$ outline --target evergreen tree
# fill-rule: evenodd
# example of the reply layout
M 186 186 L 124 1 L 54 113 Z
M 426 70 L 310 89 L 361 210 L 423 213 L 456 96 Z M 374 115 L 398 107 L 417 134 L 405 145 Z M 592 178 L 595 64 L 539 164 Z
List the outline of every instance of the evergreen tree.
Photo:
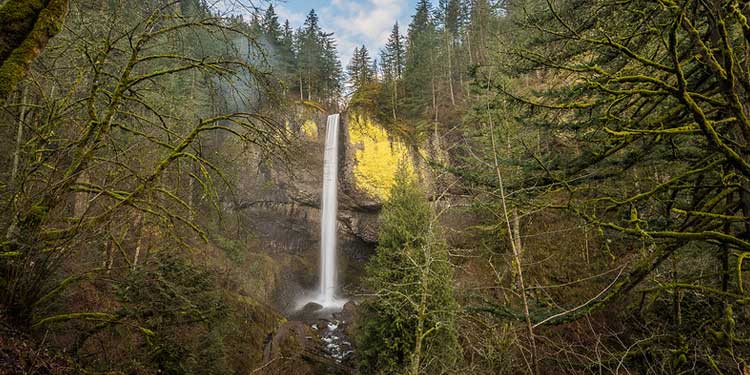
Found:
M 381 89 L 379 106 L 382 120 L 398 121 L 399 101 L 403 98 L 401 80 L 405 64 L 405 59 L 406 53 L 404 39 L 399 30 L 399 24 L 395 23 L 385 47 L 380 51 L 380 61 L 383 77 L 383 85 Z
M 436 237 L 435 222 L 426 197 L 402 164 L 398 170 L 390 197 L 381 214 L 382 224 L 380 229 L 376 254 L 367 265 L 365 280 L 366 286 L 376 293 L 377 297 L 362 303 L 362 319 L 358 328 L 358 345 L 363 373 L 393 374 L 398 373 L 418 374 L 423 373 L 453 373 L 452 368 L 460 354 L 454 322 L 457 306 L 453 293 L 453 277 L 446 247 Z
M 281 44 L 287 48 L 291 50 L 293 49 L 294 39 L 294 32 L 290 25 L 289 19 L 285 21 L 282 32 Z
M 285 84 L 285 90 L 289 90 L 291 87 L 295 87 L 296 82 L 297 60 L 295 54 L 295 46 L 294 33 L 288 20 L 286 20 L 281 33 L 281 37 L 278 48 L 280 71 L 280 75 Z
M 436 66 L 439 61 L 435 47 L 439 42 L 432 17 L 432 9 L 428 0 L 420 0 L 417 6 L 416 12 L 409 27 L 407 34 L 407 49 L 404 72 L 404 87 L 406 88 L 405 107 L 411 117 L 418 117 L 431 112 L 434 120 L 438 120 Z
M 332 110 L 338 109 L 338 102 L 341 97 L 343 76 L 343 69 L 338 58 L 336 43 L 333 33 L 320 33 L 320 39 L 322 43 L 321 48 L 322 54 L 320 58 L 321 63 L 320 68 L 320 75 L 322 78 L 322 83 L 321 100 Z
M 322 62 L 322 45 L 321 36 L 322 32 L 318 22 L 318 17 L 313 9 L 308 14 L 300 34 L 299 39 L 298 61 L 299 63 L 301 92 L 306 91 L 307 100 L 313 100 L 313 91 L 318 91 L 318 84 L 322 78 L 321 70 Z
M 475 65 L 481 65 L 485 63 L 487 59 L 486 54 L 488 50 L 488 41 L 490 36 L 493 13 L 493 8 L 489 0 L 472 0 L 472 2 L 468 32 L 468 41 L 470 52 L 471 63 Z
M 264 33 L 268 38 L 270 43 L 275 46 L 279 45 L 283 37 L 281 27 L 279 22 L 278 15 L 276 14 L 272 4 L 270 4 L 263 16 L 260 22 L 260 26 Z
M 400 33 L 398 23 L 395 22 L 388 40 L 384 48 L 381 52 L 381 56 L 380 61 L 385 75 L 389 75 L 393 79 L 400 79 L 402 75 L 405 64 L 405 58 L 406 54 L 403 37 Z
M 439 30 L 442 35 L 442 41 L 441 48 L 438 48 L 436 52 L 440 56 L 436 58 L 441 62 L 440 66 L 444 71 L 445 80 L 441 80 L 441 86 L 447 86 L 447 93 L 453 106 L 456 106 L 456 91 L 455 86 L 456 76 L 460 74 L 454 56 L 460 40 L 461 18 L 461 7 L 460 0 L 440 0 L 436 20 Z
M 366 47 L 363 44 L 360 48 L 356 46 L 350 63 L 347 67 L 347 72 L 353 91 L 357 91 L 364 86 L 374 81 L 375 77 L 375 73 L 372 60 Z
M 462 11 L 461 4 L 460 0 L 447 0 L 447 3 L 445 5 L 445 13 L 443 18 L 444 22 L 444 30 L 452 35 L 452 36 L 457 37 L 462 27 Z M 446 0 L 441 0 L 445 2 Z
M 411 46 L 418 38 L 419 35 L 429 31 L 434 27 L 431 15 L 432 11 L 432 7 L 429 0 L 419 0 L 416 11 L 408 30 L 407 38 Z
M 341 95 L 343 70 L 337 54 L 336 43 L 332 33 L 326 33 L 320 27 L 318 17 L 314 10 L 310 10 L 302 28 L 296 32 L 295 50 L 297 69 L 296 85 L 299 87 L 300 99 L 314 100 L 322 102 L 333 108 L 337 106 Z
M 304 77 L 305 77 L 303 64 L 302 60 L 303 38 L 303 32 L 302 28 L 297 28 L 293 35 L 293 53 L 294 57 L 295 69 L 295 81 L 293 87 L 296 87 L 299 94 L 299 99 L 304 100 L 305 85 L 304 84 Z

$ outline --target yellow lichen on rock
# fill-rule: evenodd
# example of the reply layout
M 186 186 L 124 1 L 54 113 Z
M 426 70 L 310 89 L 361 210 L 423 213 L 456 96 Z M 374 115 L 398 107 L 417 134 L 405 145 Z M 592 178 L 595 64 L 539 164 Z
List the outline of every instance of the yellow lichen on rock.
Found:
M 354 162 L 353 175 L 356 186 L 367 193 L 378 199 L 385 200 L 389 197 L 389 191 L 394 182 L 394 177 L 399 164 L 404 162 L 410 174 L 415 173 L 408 147 L 402 142 L 392 138 L 384 128 L 376 124 L 370 119 L 353 113 L 349 118 L 349 137 L 354 149 Z
M 311 139 L 317 139 L 319 130 L 317 125 L 314 121 L 310 120 L 306 120 L 302 125 L 301 130 L 302 134 L 306 136 Z

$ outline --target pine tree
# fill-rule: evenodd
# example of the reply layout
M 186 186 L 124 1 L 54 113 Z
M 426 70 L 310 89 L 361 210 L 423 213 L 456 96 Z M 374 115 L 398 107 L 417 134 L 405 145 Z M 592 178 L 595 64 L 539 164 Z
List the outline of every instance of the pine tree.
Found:
M 283 27 L 282 33 L 281 44 L 290 49 L 294 48 L 293 47 L 294 41 L 294 33 L 292 28 L 291 28 L 289 20 L 286 20 Z
M 489 0 L 472 0 L 472 4 L 470 16 L 470 22 L 468 32 L 468 41 L 470 50 L 471 64 L 481 65 L 485 63 L 487 59 L 486 53 L 488 50 L 488 41 L 490 33 L 491 22 L 493 14 L 492 6 Z
M 444 70 L 446 79 L 442 83 L 447 83 L 447 89 L 452 105 L 456 106 L 456 92 L 454 83 L 457 73 L 456 64 L 454 56 L 460 40 L 461 18 L 461 9 L 460 0 L 441 0 L 438 7 L 439 9 L 437 20 L 442 37 L 443 42 L 441 46 L 437 51 L 440 55 L 437 59 L 441 61 L 441 66 Z
M 359 60 L 360 53 L 359 46 L 355 46 L 349 65 L 347 65 L 347 75 L 349 78 L 349 83 L 353 86 L 354 92 L 357 89 L 359 81 L 361 68 L 361 64 Z
M 409 46 L 417 40 L 418 35 L 428 31 L 434 26 L 431 19 L 432 7 L 428 0 L 419 0 L 415 14 L 412 18 L 412 21 L 408 29 L 407 38 L 410 44 Z
M 318 17 L 314 10 L 310 10 L 302 28 L 295 33 L 293 45 L 296 58 L 296 71 L 295 84 L 299 89 L 300 100 L 314 100 L 322 102 L 332 108 L 336 108 L 341 97 L 343 69 L 338 58 L 336 43 L 333 33 L 326 33 L 320 27 Z M 285 26 L 283 39 L 289 40 L 289 28 Z

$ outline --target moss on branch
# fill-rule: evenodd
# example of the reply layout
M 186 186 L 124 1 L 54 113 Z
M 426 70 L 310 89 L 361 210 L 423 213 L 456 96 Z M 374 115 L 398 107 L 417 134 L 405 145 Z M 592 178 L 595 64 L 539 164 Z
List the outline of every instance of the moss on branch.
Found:
M 7 0 L 0 9 L 0 103 L 4 101 L 13 91 L 18 83 L 24 78 L 35 58 L 39 56 L 51 38 L 61 31 L 68 8 L 68 0 L 51 0 L 47 1 L 33 0 Z

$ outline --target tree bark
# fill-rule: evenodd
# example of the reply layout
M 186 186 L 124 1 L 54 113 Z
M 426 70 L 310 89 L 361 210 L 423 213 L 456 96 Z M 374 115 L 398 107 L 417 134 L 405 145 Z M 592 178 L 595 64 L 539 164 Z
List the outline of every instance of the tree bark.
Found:
M 137 237 L 135 250 L 134 251 L 132 266 L 132 270 L 135 270 L 137 267 L 142 249 L 143 244 L 144 228 L 144 213 L 139 210 L 135 226 L 135 233 Z
M 447 59 L 448 63 L 447 70 L 447 75 L 449 86 L 450 95 L 452 106 L 455 107 L 456 103 L 455 99 L 453 83 L 452 58 L 453 45 L 452 41 L 451 43 L 452 37 L 449 32 L 447 35 L 447 54 L 448 58 Z
M 21 145 L 23 141 L 23 127 L 25 122 L 26 112 L 26 105 L 28 94 L 28 86 L 23 91 L 21 98 L 21 105 L 17 128 L 16 140 L 11 172 L 11 177 L 9 183 L 9 190 L 15 194 L 14 189 L 15 191 L 16 182 L 20 161 L 20 157 Z
M 519 220 L 517 212 L 515 208 L 513 210 L 513 220 L 515 224 L 515 230 L 512 228 L 510 215 L 508 210 L 502 175 L 497 154 L 497 144 L 494 131 L 494 126 L 488 104 L 487 109 L 487 113 L 489 116 L 490 135 L 493 154 L 494 167 L 500 190 L 501 205 L 503 210 L 503 214 L 508 232 L 508 236 L 511 246 L 513 257 L 513 267 L 515 270 L 524 311 L 524 317 L 531 348 L 531 356 L 528 370 L 530 374 L 539 374 L 537 350 L 528 301 L 526 293 L 521 260 L 520 237 Z
M 417 325 L 415 333 L 415 347 L 412 356 L 410 375 L 418 375 L 421 364 L 422 350 L 422 344 L 425 336 L 424 331 L 424 323 L 426 319 L 427 303 L 427 298 L 429 293 L 428 278 L 428 267 L 424 267 L 421 271 L 420 279 L 421 277 L 421 291 L 420 302 L 417 319 Z
M 18 177 L 18 173 L 20 162 L 21 145 L 23 141 L 23 127 L 25 122 L 26 112 L 26 103 L 28 92 L 28 87 L 25 87 L 21 99 L 21 107 L 18 121 L 16 139 L 10 178 L 8 185 L 8 190 L 11 194 L 11 205 L 15 210 L 15 203 L 17 195 L 16 188 L 16 181 Z M 17 228 L 17 216 L 13 213 L 6 232 L 6 239 L 11 239 Z
M 82 218 L 88 209 L 89 203 L 90 193 L 84 192 L 77 192 L 75 193 L 73 213 L 76 218 Z M 88 172 L 84 170 L 80 174 L 76 181 L 78 183 L 89 184 L 90 180 Z
M 68 0 L 5 0 L 0 7 L 0 103 L 4 102 L 13 91 L 17 85 L 26 75 L 36 57 L 43 51 L 50 39 L 60 32 L 68 9 Z
M 397 121 L 397 104 L 398 100 L 397 89 L 397 81 L 395 76 L 394 76 L 392 81 L 393 89 L 393 97 L 392 110 L 393 118 L 394 122 Z

